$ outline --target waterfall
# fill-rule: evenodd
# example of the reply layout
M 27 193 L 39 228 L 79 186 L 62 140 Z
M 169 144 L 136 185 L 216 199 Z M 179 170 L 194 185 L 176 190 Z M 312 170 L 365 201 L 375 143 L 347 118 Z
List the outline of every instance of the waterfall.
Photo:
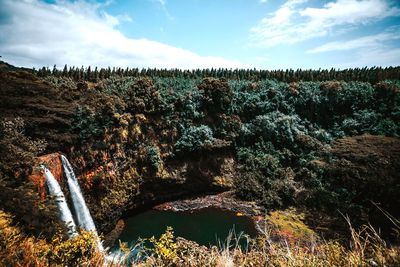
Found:
M 65 175 L 66 175 L 68 185 L 73 205 L 75 213 L 79 227 L 85 230 L 94 232 L 97 236 L 97 231 L 95 225 L 85 201 L 78 182 L 71 165 L 68 160 L 65 156 L 61 155 L 61 159 Z M 103 247 L 98 237 L 97 238 L 97 242 L 99 250 L 103 250 Z
M 85 201 L 72 167 L 66 157 L 61 156 L 62 163 L 67 180 L 68 185 L 70 192 L 75 213 L 79 226 L 83 229 L 89 231 L 96 231 L 96 228 Z
M 58 182 L 54 177 L 50 170 L 43 166 L 46 182 L 49 192 L 50 195 L 54 197 L 60 214 L 60 218 L 62 222 L 64 222 L 65 225 L 68 229 L 68 233 L 69 237 L 77 236 L 77 232 L 75 223 L 72 215 L 70 210 L 68 206 L 64 195 Z

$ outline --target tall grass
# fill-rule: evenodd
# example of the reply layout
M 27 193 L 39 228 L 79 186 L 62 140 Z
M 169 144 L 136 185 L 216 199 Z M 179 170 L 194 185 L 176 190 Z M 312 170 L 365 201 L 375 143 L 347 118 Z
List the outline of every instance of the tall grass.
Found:
M 105 266 L 109 267 L 130 265 L 138 267 L 153 266 L 183 266 L 204 267 L 208 266 L 221 267 L 246 266 L 297 266 L 301 267 L 316 266 L 326 267 L 343 266 L 400 266 L 400 246 L 391 246 L 383 240 L 379 232 L 370 225 L 365 225 L 358 229 L 354 228 L 347 217 L 350 235 L 349 244 L 342 244 L 336 241 L 330 241 L 322 240 L 298 243 L 289 242 L 283 239 L 278 241 L 271 236 L 272 230 L 266 227 L 261 235 L 256 238 L 252 239 L 247 236 L 231 231 L 227 239 L 216 246 L 209 247 L 201 246 L 193 242 L 174 236 L 171 228 L 159 238 L 152 239 L 154 248 L 140 248 L 144 255 L 128 259 L 133 250 L 125 246 L 119 255 L 106 257 L 103 253 L 93 249 L 94 240 L 90 234 L 84 234 L 75 239 L 64 240 L 56 236 L 51 242 L 32 237 L 26 236 L 16 227 L 12 223 L 12 217 L 6 213 L 0 211 L 0 266 Z M 396 230 L 400 232 L 399 221 L 388 215 Z M 245 238 L 246 246 L 241 246 L 241 242 Z
M 351 224 L 349 218 L 346 218 L 349 227 L 350 237 L 348 244 L 342 244 L 335 240 L 331 241 L 311 239 L 307 242 L 292 243 L 284 239 L 278 241 L 272 237 L 272 229 L 265 227 L 263 233 L 255 239 L 250 239 L 246 236 L 240 235 L 236 235 L 235 231 L 231 231 L 225 242 L 220 242 L 219 245 L 208 248 L 194 244 L 190 241 L 178 240 L 175 247 L 177 253 L 177 257 L 173 263 L 170 262 L 156 261 L 155 256 L 150 254 L 144 262 L 138 263 L 134 266 L 209 266 L 220 267 L 243 266 L 274 266 L 278 267 L 291 266 L 307 267 L 312 266 L 330 267 L 349 266 L 400 266 L 400 248 L 397 246 L 390 246 L 382 239 L 378 231 L 370 225 L 365 225 L 356 230 Z M 246 248 L 241 247 L 240 242 L 245 237 L 247 244 Z M 399 230 L 398 224 L 394 226 Z M 399 222 L 393 218 L 393 222 Z

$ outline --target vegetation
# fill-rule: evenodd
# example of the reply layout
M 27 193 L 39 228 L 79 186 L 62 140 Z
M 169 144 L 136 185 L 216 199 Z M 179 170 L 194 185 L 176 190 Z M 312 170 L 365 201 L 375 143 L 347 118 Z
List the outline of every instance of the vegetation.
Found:
M 206 248 L 181 239 L 175 240 L 172 236 L 169 242 L 174 242 L 174 252 L 178 255 L 172 265 L 168 260 L 162 261 L 154 261 L 160 259 L 155 256 L 148 257 L 146 261 L 137 263 L 138 266 L 275 266 L 341 266 L 397 266 L 400 262 L 399 252 L 398 248 L 389 248 L 373 228 L 367 226 L 357 231 L 350 227 L 352 237 L 351 241 L 352 249 L 348 249 L 336 241 L 311 242 L 301 245 L 297 243 L 278 242 L 274 242 L 271 238 L 268 231 L 254 240 L 249 240 L 249 244 L 247 249 L 243 250 L 238 245 L 238 238 L 233 235 L 228 239 L 226 244 L 220 248 L 216 247 Z M 160 239 L 166 238 L 163 234 Z
M 398 80 L 400 77 L 400 71 L 399 67 L 388 67 L 384 68 L 380 67 L 347 69 L 342 70 L 331 68 L 333 69 L 305 70 L 299 69 L 295 70 L 291 69 L 281 70 L 231 69 L 198 69 L 192 70 L 170 69 L 148 69 L 128 68 L 124 69 L 120 68 L 104 68 L 98 69 L 97 67 L 93 69 L 90 66 L 86 68 L 82 67 L 68 67 L 66 64 L 62 70 L 55 66 L 51 69 L 44 67 L 38 70 L 33 71 L 41 76 L 69 77 L 77 81 L 84 80 L 94 82 L 116 76 L 123 77 L 141 77 L 146 76 L 150 77 L 177 78 L 204 78 L 208 77 L 247 80 L 253 80 L 274 79 L 285 82 L 312 81 L 326 81 L 333 80 L 356 81 L 362 81 L 374 83 L 384 80 Z
M 92 234 L 87 232 L 69 240 L 65 240 L 60 232 L 49 241 L 40 238 L 28 237 L 17 227 L 13 226 L 13 218 L 7 213 L 0 210 L 0 265 L 5 266 L 66 266 L 89 265 L 99 266 L 104 261 L 102 255 L 95 249 L 95 238 Z
M 169 229 L 161 240 L 153 239 L 157 251 L 153 251 L 153 264 L 192 265 L 218 266 L 219 262 L 228 261 L 240 266 L 262 266 L 268 263 L 272 266 L 342 266 L 345 261 L 352 265 L 397 265 L 399 252 L 385 243 L 371 227 L 358 228 L 369 222 L 381 227 L 383 223 L 372 202 L 378 203 L 395 217 L 399 217 L 400 121 L 400 86 L 399 67 L 339 70 L 290 70 L 286 71 L 240 70 L 160 70 L 68 68 L 49 70 L 45 68 L 28 72 L 0 65 L 0 184 L 0 207 L 4 229 L 14 229 L 19 234 L 3 236 L 4 260 L 14 259 L 22 265 L 32 265 L 41 260 L 63 264 L 70 262 L 90 262 L 95 254 L 83 235 L 80 249 L 75 250 L 75 241 L 63 241 L 65 237 L 53 240 L 56 233 L 63 230 L 57 223 L 52 200 L 40 197 L 30 176 L 41 155 L 60 151 L 68 156 L 78 173 L 88 204 L 101 232 L 107 233 L 123 213 L 141 205 L 189 194 L 212 192 L 231 189 L 238 198 L 255 202 L 269 210 L 293 207 L 312 210 L 342 220 L 339 211 L 352 217 L 357 231 L 352 228 L 353 248 L 331 241 L 305 246 L 270 242 L 268 235 L 252 241 L 248 251 L 194 247 L 179 247 Z M 228 177 L 234 185 L 212 183 L 216 177 Z M 26 254 L 17 251 L 28 245 L 32 247 Z M 269 215 L 280 222 L 280 212 Z M 18 236 L 17 241 L 8 242 L 12 236 Z M 0 235 L 6 235 L 8 230 L 1 230 Z M 50 256 L 48 249 L 57 254 Z
M 397 266 L 400 262 L 400 252 L 398 247 L 389 247 L 374 229 L 370 226 L 365 226 L 358 231 L 354 230 L 350 224 L 351 236 L 351 250 L 336 241 L 321 241 L 317 242 L 313 239 L 307 243 L 279 242 L 271 240 L 271 231 L 267 229 L 256 239 L 248 239 L 248 249 L 243 250 L 238 244 L 238 239 L 243 238 L 231 235 L 223 246 L 210 248 L 202 247 L 193 242 L 174 237 L 173 230 L 169 228 L 158 238 L 150 238 L 154 246 L 146 251 L 146 257 L 138 257 L 131 262 L 132 266 L 338 266 Z M 114 257 L 114 261 L 106 260 L 99 252 L 94 249 L 94 237 L 88 233 L 84 233 L 73 239 L 64 242 L 59 236 L 54 237 L 49 243 L 44 240 L 24 236 L 17 227 L 11 226 L 12 220 L 8 214 L 0 211 L 0 264 L 7 266 L 12 265 L 35 266 L 122 266 L 126 264 L 123 257 L 118 260 Z M 274 214 L 278 221 L 284 222 L 280 215 Z M 302 224 L 296 218 L 296 224 Z M 130 253 L 128 248 L 125 253 Z

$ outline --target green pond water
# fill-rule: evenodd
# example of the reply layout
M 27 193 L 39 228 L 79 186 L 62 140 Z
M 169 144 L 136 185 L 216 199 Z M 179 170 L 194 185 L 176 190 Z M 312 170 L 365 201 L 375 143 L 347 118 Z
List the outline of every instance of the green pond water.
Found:
M 167 226 L 171 226 L 174 231 L 174 235 L 195 241 L 201 245 L 214 245 L 225 244 L 230 231 L 234 230 L 236 235 L 245 234 L 254 237 L 257 233 L 254 225 L 250 217 L 240 216 L 233 212 L 214 208 L 199 209 L 201 210 L 179 212 L 167 211 L 149 210 L 131 217 L 125 221 L 125 227 L 119 238 L 122 242 L 126 242 L 131 245 L 135 243 L 140 238 L 149 238 L 153 236 L 157 238 L 166 231 Z M 245 247 L 246 243 L 246 238 L 241 238 L 240 245 Z

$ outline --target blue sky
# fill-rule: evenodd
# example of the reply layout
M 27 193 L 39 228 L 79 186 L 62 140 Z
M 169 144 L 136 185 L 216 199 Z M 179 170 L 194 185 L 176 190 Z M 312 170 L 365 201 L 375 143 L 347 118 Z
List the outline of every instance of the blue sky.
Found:
M 4 60 L 16 65 L 29 67 L 74 65 L 137 67 L 181 68 L 204 68 L 211 67 L 272 69 L 285 68 L 340 68 L 372 66 L 400 66 L 400 1 L 392 0 L 213 0 L 77 0 L 0 0 L 0 54 Z

